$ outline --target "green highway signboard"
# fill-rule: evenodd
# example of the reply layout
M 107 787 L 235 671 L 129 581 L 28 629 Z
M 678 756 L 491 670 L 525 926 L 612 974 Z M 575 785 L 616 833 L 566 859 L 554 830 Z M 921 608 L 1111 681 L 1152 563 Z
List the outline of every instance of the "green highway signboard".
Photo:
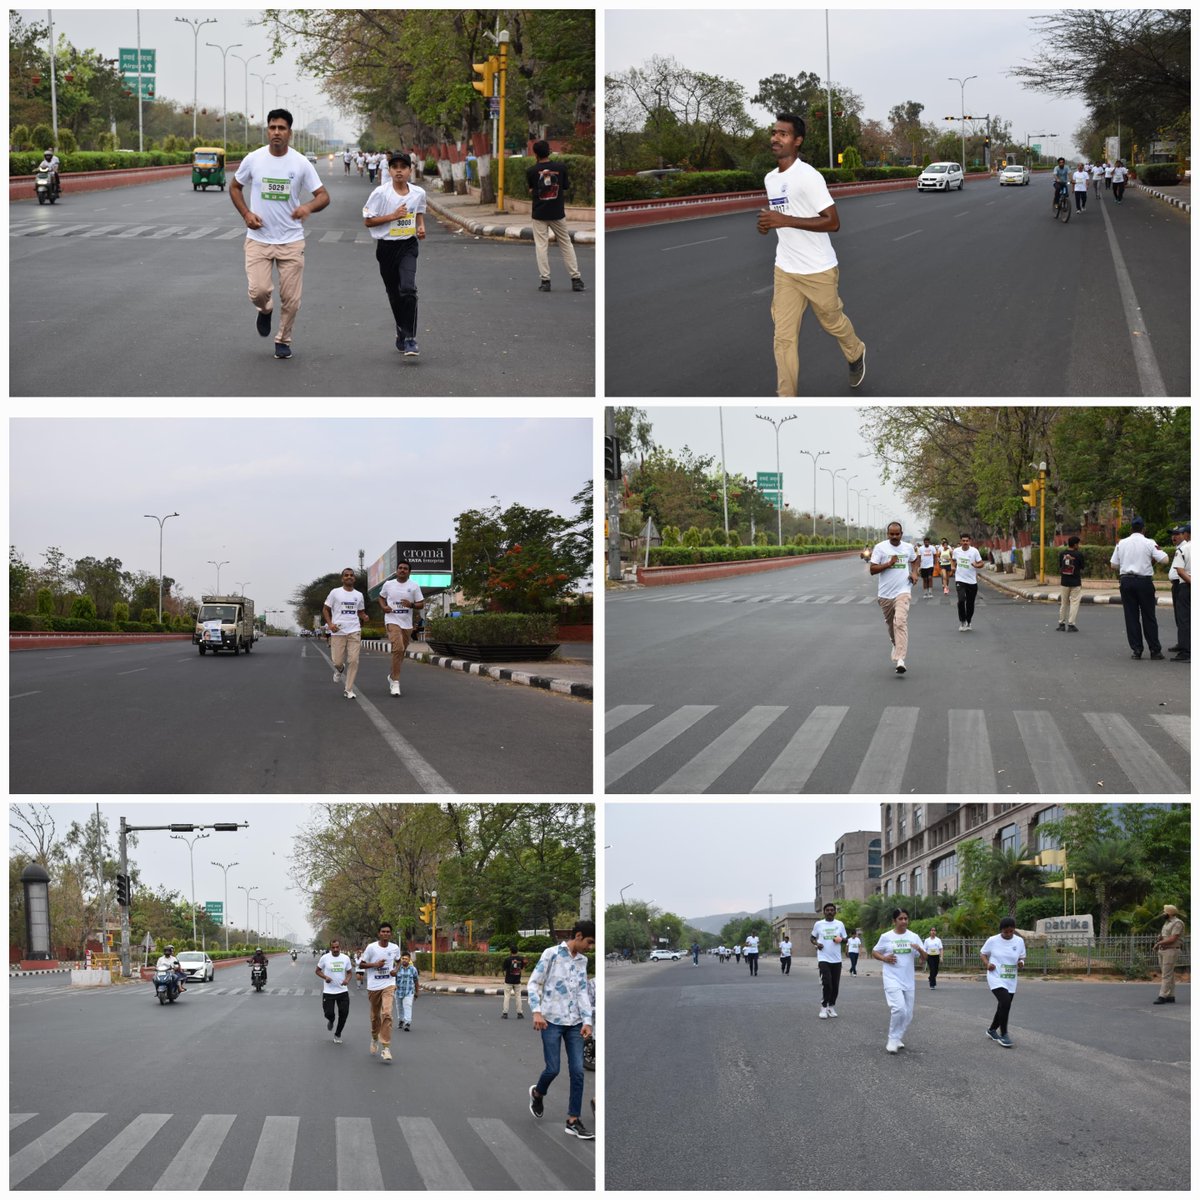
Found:
M 771 491 L 777 492 L 781 490 L 782 486 L 782 473 L 770 472 L 757 472 L 756 485 L 758 490 L 766 492 Z
M 122 73 L 131 73 L 136 76 L 138 72 L 138 56 L 136 48 L 119 48 L 119 68 Z M 141 75 L 154 75 L 156 71 L 156 49 L 141 48 Z
M 206 915 L 220 919 L 223 915 L 223 902 L 215 901 L 206 901 L 204 906 Z
M 141 79 L 141 94 L 144 99 L 154 98 L 156 93 L 154 76 L 142 74 Z M 124 81 L 126 87 L 132 95 L 137 93 L 139 80 L 137 74 L 125 74 Z

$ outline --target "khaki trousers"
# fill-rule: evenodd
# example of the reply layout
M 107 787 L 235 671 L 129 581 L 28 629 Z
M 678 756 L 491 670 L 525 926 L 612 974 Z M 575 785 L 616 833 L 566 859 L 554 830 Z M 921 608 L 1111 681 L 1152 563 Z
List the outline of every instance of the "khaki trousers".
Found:
M 1161 975 L 1160 996 L 1165 997 L 1173 997 L 1175 993 L 1175 967 L 1179 953 L 1179 949 L 1172 948 L 1158 951 L 1158 955 Z
M 504 1014 L 508 1013 L 510 997 L 515 999 L 515 1007 L 518 1014 L 522 1013 L 522 996 L 520 983 L 512 984 L 506 982 L 503 986 L 503 1006 L 502 1010 Z
M 273 280 L 271 267 L 278 266 L 281 318 L 276 338 L 277 343 L 290 344 L 294 322 L 301 304 L 305 241 L 301 240 L 284 244 L 265 244 L 246 237 L 245 242 L 245 263 L 250 301 L 260 313 L 272 313 Z
M 378 1041 L 386 1046 L 390 1044 L 393 1022 L 395 986 L 390 985 L 383 988 L 369 990 L 368 995 L 372 1041 Z
M 906 658 L 908 641 L 907 622 L 911 597 L 906 591 L 894 598 L 879 598 L 878 603 L 881 608 L 893 647 L 891 658 L 893 662 Z
M 404 653 L 411 638 L 412 631 L 394 623 L 387 623 L 386 627 L 391 649 L 391 671 L 389 679 L 399 682 L 401 666 L 404 660 Z
M 1060 599 L 1059 618 L 1060 623 L 1076 624 L 1083 590 L 1081 586 L 1061 589 Z
M 344 682 L 344 690 L 352 691 L 358 668 L 361 646 L 361 632 L 356 631 L 348 634 L 334 634 L 331 639 L 331 659 L 335 669 L 345 663 Z
M 777 396 L 796 396 L 799 369 L 798 344 L 800 325 L 806 309 L 811 305 L 821 326 L 836 339 L 847 362 L 853 362 L 860 358 L 865 348 L 845 314 L 838 291 L 839 271 L 836 266 L 820 273 L 805 275 L 788 273 L 774 267 L 774 290 L 771 310 L 774 323 L 774 351 L 777 373 Z
M 550 277 L 549 252 L 549 236 L 552 231 L 561 252 L 564 264 L 572 279 L 580 277 L 576 256 L 565 219 L 550 221 L 531 219 L 537 266 L 540 278 L 547 281 Z

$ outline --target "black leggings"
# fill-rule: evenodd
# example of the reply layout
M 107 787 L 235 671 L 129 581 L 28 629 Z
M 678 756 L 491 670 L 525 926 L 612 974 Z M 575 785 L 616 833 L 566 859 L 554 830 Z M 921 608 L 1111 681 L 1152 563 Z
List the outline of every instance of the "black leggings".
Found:
M 973 618 L 976 596 L 979 584 L 972 584 L 956 581 L 957 604 L 959 620 L 969 624 Z
M 997 1008 L 990 1027 L 991 1030 L 998 1030 L 1003 1036 L 1008 1034 L 1008 1019 L 1011 1006 L 1015 993 L 1011 992 L 1007 988 L 1000 987 L 992 989 L 992 994 L 997 998 Z
M 936 980 L 940 964 L 940 955 L 936 954 L 930 954 L 927 958 L 929 981 L 931 987 L 936 987 Z
M 398 333 L 403 338 L 415 338 L 417 317 L 417 289 L 415 283 L 419 242 L 416 237 L 400 239 L 376 239 L 376 257 Z
M 1116 202 L 1121 202 L 1125 188 L 1125 183 L 1113 181 L 1113 186 L 1114 198 Z

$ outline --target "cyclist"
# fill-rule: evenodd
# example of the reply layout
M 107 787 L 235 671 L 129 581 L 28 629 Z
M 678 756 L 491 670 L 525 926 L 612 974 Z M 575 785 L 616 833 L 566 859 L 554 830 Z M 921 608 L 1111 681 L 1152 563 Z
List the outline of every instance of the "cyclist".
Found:
M 1064 157 L 1059 157 L 1052 174 L 1054 189 L 1053 209 L 1057 210 L 1060 191 L 1065 192 L 1070 181 L 1070 174 Z

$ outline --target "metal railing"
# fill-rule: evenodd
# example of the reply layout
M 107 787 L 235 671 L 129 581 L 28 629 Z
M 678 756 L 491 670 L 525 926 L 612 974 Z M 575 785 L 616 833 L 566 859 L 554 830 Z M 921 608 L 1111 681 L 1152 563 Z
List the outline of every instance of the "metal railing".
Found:
M 1027 942 L 1025 973 L 1101 975 L 1117 977 L 1145 977 L 1158 969 L 1158 954 L 1152 949 L 1158 935 L 1144 936 L 1111 936 L 1106 938 L 1082 939 L 1076 944 L 1067 944 L 1058 939 L 1041 944 Z M 979 952 L 985 938 L 943 938 L 942 970 L 981 971 Z M 1190 968 L 1190 937 L 1181 940 L 1176 967 L 1181 970 Z

